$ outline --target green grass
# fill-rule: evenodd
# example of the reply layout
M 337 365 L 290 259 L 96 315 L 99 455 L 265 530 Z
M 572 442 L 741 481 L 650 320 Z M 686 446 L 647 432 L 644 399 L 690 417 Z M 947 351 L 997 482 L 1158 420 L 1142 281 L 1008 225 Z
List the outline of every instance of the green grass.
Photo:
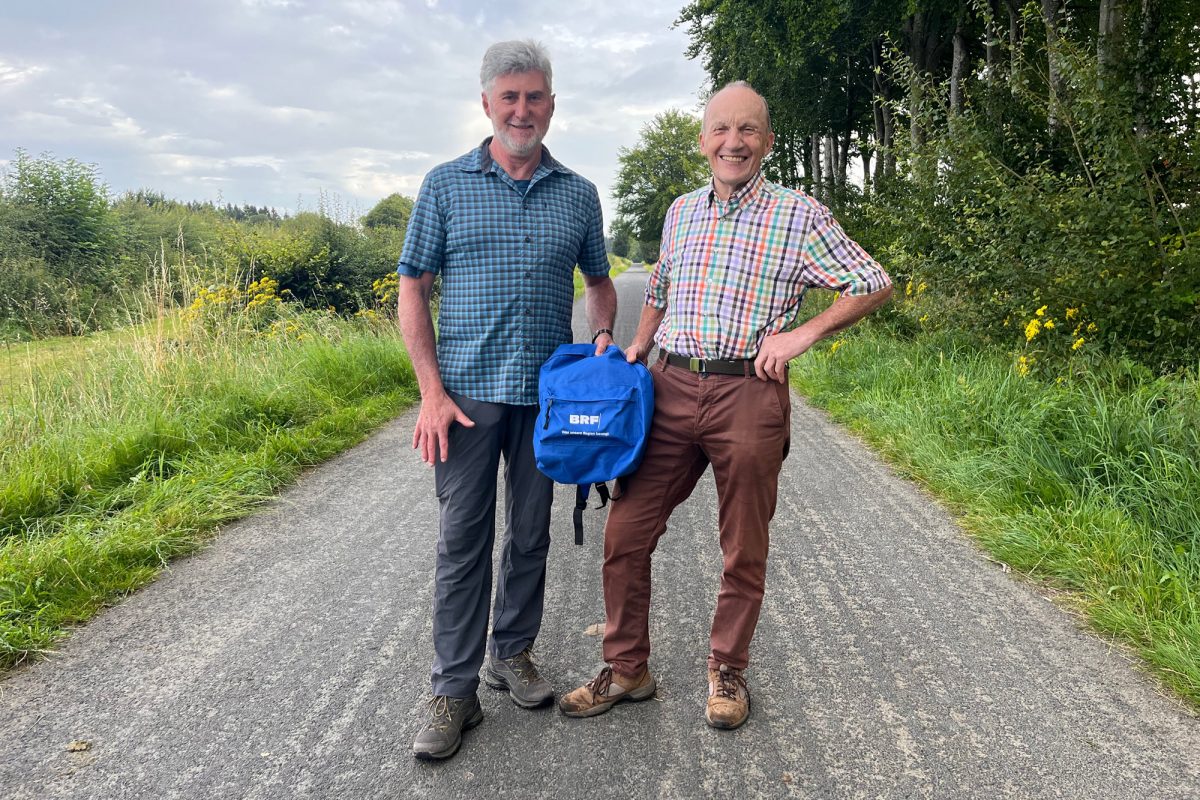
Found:
M 632 262 L 629 259 L 620 257 L 609 253 L 607 257 L 610 267 L 609 277 L 615 277 L 619 275 L 630 267 Z M 584 285 L 582 273 L 577 266 L 574 271 L 574 295 L 577 300 L 584 293 Z
M 0 421 L 0 666 L 10 666 L 49 648 L 74 624 L 152 579 L 171 558 L 195 550 L 219 524 L 244 515 L 306 468 L 348 447 L 417 398 L 414 376 L 394 326 L 310 314 L 288 317 L 273 337 L 233 323 L 217 328 L 174 326 L 178 332 L 165 335 L 155 326 L 131 332 L 1 351 Z
M 827 343 L 799 359 L 791 375 L 798 391 L 861 434 L 908 475 L 922 482 L 960 514 L 963 525 L 998 559 L 1033 578 L 1070 591 L 1074 604 L 1099 630 L 1128 644 L 1152 666 L 1165 682 L 1200 708 L 1200 389 L 1193 379 L 1155 378 L 1128 364 L 1105 362 L 1059 383 L 1017 376 L 1011 356 L 962 347 L 928 336 L 909 342 L 890 338 L 879 329 L 865 325 L 844 336 L 836 348 Z

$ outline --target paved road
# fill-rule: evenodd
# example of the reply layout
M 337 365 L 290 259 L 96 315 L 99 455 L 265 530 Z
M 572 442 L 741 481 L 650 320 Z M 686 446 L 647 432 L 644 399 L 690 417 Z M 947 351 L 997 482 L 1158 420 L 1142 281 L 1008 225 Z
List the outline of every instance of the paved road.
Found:
M 360 447 L 311 472 L 263 513 L 228 528 L 203 554 L 177 562 L 165 577 L 78 631 L 56 657 L 19 670 L 0 685 L 0 798 L 614 798 L 773 797 L 832 798 L 1200 798 L 1200 727 L 1113 647 L 1082 630 L 1067 613 L 981 555 L 928 497 L 899 479 L 859 444 L 797 401 L 791 455 L 785 465 L 765 602 L 749 675 L 755 713 L 736 733 L 711 731 L 703 724 L 706 642 L 720 566 L 711 480 L 678 511 L 656 557 L 652 666 L 659 678 L 659 698 L 586 721 L 517 708 L 503 694 L 481 688 L 486 720 L 467 737 L 459 757 L 440 765 L 415 762 L 408 748 L 427 690 L 435 503 L 431 475 L 408 447 L 414 416 L 410 411 Z M 572 545 L 569 489 L 558 494 L 545 623 L 538 647 L 544 670 L 561 690 L 587 679 L 600 664 L 599 639 L 590 633 L 603 616 L 599 573 L 601 512 L 590 513 L 585 546 Z M 627 343 L 644 274 L 635 270 L 617 279 L 624 305 L 618 341 Z M 67 752 L 73 739 L 91 742 L 87 751 Z

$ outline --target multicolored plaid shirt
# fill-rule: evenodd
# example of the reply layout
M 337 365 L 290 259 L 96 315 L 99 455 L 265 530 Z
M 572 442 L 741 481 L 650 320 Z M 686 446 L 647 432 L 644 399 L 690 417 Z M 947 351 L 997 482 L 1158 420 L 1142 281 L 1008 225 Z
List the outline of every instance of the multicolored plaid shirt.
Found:
M 848 238 L 827 208 L 802 192 L 767 182 L 760 171 L 748 184 L 723 203 L 710 185 L 677 198 L 669 210 L 664 225 L 660 258 L 649 277 L 645 304 L 667 311 L 654 339 L 662 349 L 685 356 L 715 359 L 755 358 L 764 337 L 786 330 L 794 322 L 807 288 L 822 287 L 850 295 L 864 295 L 884 288 L 892 283 L 886 273 L 860 246 Z
M 539 367 L 560 344 L 572 342 L 571 322 L 574 299 L 574 266 L 587 275 L 606 276 L 609 268 L 604 247 L 601 206 L 595 185 L 559 163 L 543 148 L 542 159 L 524 191 L 489 155 L 490 136 L 480 147 L 454 161 L 437 166 L 425 177 L 410 219 L 398 268 L 400 276 L 418 277 L 426 271 L 441 275 L 437 354 L 444 388 L 480 401 L 536 406 Z

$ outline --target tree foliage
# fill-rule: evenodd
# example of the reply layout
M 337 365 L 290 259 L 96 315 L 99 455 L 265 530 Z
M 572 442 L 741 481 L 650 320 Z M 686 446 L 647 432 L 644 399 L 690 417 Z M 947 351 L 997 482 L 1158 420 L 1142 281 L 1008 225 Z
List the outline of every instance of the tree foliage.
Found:
M 0 182 L 0 339 L 75 332 L 127 323 L 148 289 L 161 301 L 182 301 L 189 285 L 247 285 L 266 276 L 278 282 L 280 294 L 310 307 L 352 314 L 374 304 L 374 282 L 395 270 L 412 201 L 397 194 L 384 199 L 364 218 L 362 226 L 335 221 L 324 214 L 308 213 L 287 217 L 266 206 L 179 202 L 146 188 L 111 200 L 95 166 L 44 154 L 36 158 L 20 150 Z
M 632 148 L 620 148 L 618 157 L 620 165 L 613 193 L 618 202 L 617 211 L 618 221 L 638 242 L 657 241 L 670 204 L 679 196 L 700 187 L 708 178 L 708 166 L 698 147 L 700 121 L 691 115 L 672 109 L 658 115 L 643 127 L 638 144 Z
M 377 229 L 383 227 L 389 227 L 401 230 L 406 228 L 414 206 L 414 199 L 394 193 L 379 201 L 363 218 L 363 227 L 370 229 Z
M 1197 0 L 905 0 L 694 0 L 681 13 L 679 24 L 688 26 L 692 56 L 702 58 L 715 88 L 734 79 L 748 79 L 767 99 L 778 139 L 765 167 L 770 177 L 817 193 L 912 295 L 892 313 L 900 330 L 946 325 L 1019 348 L 1027 365 L 1052 360 L 1046 330 L 1061 330 L 1070 312 L 1068 351 L 1127 353 L 1160 370 L 1194 366 L 1200 351 L 1200 205 L 1195 202 L 1200 184 L 1200 29 Z M 861 190 L 849 178 L 851 153 L 862 156 Z

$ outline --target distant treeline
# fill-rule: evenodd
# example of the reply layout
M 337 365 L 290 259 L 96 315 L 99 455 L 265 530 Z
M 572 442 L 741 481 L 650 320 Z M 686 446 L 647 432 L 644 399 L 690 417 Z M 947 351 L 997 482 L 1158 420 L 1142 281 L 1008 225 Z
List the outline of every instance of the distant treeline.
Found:
M 248 283 L 266 275 L 278 282 L 280 295 L 311 307 L 352 314 L 381 300 L 380 281 L 393 274 L 413 201 L 396 193 L 384 199 L 359 221 L 336 220 L 323 210 L 287 215 L 269 207 L 177 201 L 146 189 L 111 198 L 95 165 L 19 151 L 0 181 L 0 340 L 75 333 L 136 322 L 150 303 L 185 301 L 200 286 Z

